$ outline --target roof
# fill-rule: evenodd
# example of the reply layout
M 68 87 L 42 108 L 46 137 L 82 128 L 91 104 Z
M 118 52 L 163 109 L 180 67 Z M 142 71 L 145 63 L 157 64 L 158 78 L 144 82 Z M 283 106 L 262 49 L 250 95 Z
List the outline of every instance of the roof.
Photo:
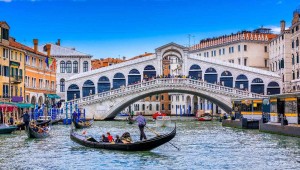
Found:
M 107 58 L 103 59 L 95 59 L 91 61 L 92 69 L 98 69 L 104 67 L 109 66 L 109 64 L 115 64 L 120 63 L 125 61 L 127 60 L 124 60 L 116 58 Z
M 73 48 L 63 47 L 55 44 L 49 43 L 47 43 L 51 45 L 51 50 L 50 55 L 53 56 L 81 56 L 92 57 L 91 55 L 84 53 L 78 51 Z M 44 44 L 44 45 L 38 47 L 39 51 L 40 51 L 46 54 L 46 50 L 45 52 L 44 47 L 48 44 Z
M 6 21 L 0 21 L 0 25 L 2 28 L 4 24 L 6 27 L 8 27 L 8 30 L 10 28 Z
M 183 49 L 187 49 L 188 51 L 188 47 L 183 46 L 173 42 L 172 42 L 170 43 L 169 43 L 155 49 L 155 51 L 160 51 L 160 50 L 165 48 L 169 46 L 173 46 Z
M 36 54 L 41 55 L 46 57 L 46 54 L 39 52 L 40 51 L 35 52 L 34 49 L 24 45 L 16 41 L 15 40 L 14 38 L 10 38 L 9 41 L 9 45 L 13 47 L 17 48 L 21 50 L 25 50 Z
M 133 57 L 127 60 L 132 60 L 140 58 L 150 56 L 154 54 L 152 53 L 147 53 Z

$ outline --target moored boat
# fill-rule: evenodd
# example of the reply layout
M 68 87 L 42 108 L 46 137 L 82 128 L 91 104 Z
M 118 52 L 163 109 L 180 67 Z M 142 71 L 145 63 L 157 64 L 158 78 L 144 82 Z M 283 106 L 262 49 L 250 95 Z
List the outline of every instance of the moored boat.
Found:
M 114 150 L 131 151 L 146 151 L 151 150 L 164 144 L 168 142 L 174 138 L 176 134 L 176 123 L 174 128 L 170 133 L 157 136 L 144 141 L 140 141 L 131 143 L 109 143 L 99 142 L 92 137 L 88 137 L 75 133 L 73 129 L 71 131 L 70 136 L 71 140 L 81 145 L 88 147 L 102 149 Z
M 16 130 L 17 128 L 17 126 L 11 126 L 4 124 L 0 124 L 0 134 L 9 134 Z
M 92 125 L 94 121 L 94 119 L 87 121 L 80 121 L 82 120 L 78 121 L 74 121 L 73 119 L 73 123 L 76 129 L 80 129 L 85 128 L 92 126 Z
M 28 136 L 28 138 L 45 138 L 51 135 L 49 133 L 50 129 L 48 126 L 48 130 L 43 130 L 39 132 L 39 130 L 37 129 L 36 131 L 30 124 L 30 127 L 29 125 L 27 129 L 26 127 L 26 132 Z M 38 128 L 40 127 L 36 127 Z

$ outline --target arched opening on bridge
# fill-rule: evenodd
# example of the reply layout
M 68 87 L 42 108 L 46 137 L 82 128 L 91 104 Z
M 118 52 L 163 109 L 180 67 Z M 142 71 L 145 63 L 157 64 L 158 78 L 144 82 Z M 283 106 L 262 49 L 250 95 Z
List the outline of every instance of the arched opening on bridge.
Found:
M 121 87 L 122 86 L 126 86 L 126 82 L 125 77 L 122 73 L 117 73 L 114 75 L 113 82 L 113 89 L 116 89 Z
M 259 78 L 255 78 L 255 80 L 254 78 L 251 84 L 251 92 L 254 93 L 260 94 L 264 94 L 264 84 L 263 80 Z
M 41 106 L 42 106 L 43 102 L 43 97 L 41 95 L 38 99 L 38 105 Z
M 270 82 L 267 87 L 267 95 L 281 94 L 280 93 L 280 87 L 278 83 L 273 81 L 274 82 Z M 298 88 L 297 89 L 298 91 Z
M 193 107 L 192 114 L 196 114 L 198 109 L 198 105 L 199 101 L 198 103 L 198 98 L 195 94 L 193 97 Z
M 136 69 L 132 69 L 132 71 L 131 69 L 128 75 L 128 85 L 131 85 L 137 83 L 141 81 L 141 76 L 140 72 Z
M 220 81 L 221 85 L 232 88 L 233 86 L 233 77 L 231 73 L 232 72 L 226 71 L 225 71 L 221 74 Z
M 86 80 L 88 81 L 85 81 L 82 88 L 83 92 L 83 97 L 84 97 L 95 94 L 95 86 L 93 82 L 90 80 Z
M 192 106 L 191 107 L 192 104 L 191 97 L 188 95 L 186 99 L 186 110 L 183 111 L 183 113 L 187 114 L 191 114 L 191 110 Z
M 146 79 L 156 77 L 156 72 L 155 67 L 151 65 L 147 65 L 144 69 L 143 74 L 143 79 Z
M 195 79 L 199 80 L 197 79 L 202 79 L 202 71 L 200 66 L 196 64 L 195 64 L 191 66 L 189 70 L 189 77 L 193 78 L 191 79 Z
M 99 93 L 107 91 L 111 90 L 110 89 L 110 83 L 109 78 L 105 77 L 107 76 L 103 76 L 101 77 L 100 77 L 98 81 L 98 85 L 97 90 L 98 88 L 98 93 Z
M 235 87 L 239 89 L 245 90 L 249 90 L 248 89 L 249 84 L 247 76 L 243 75 L 245 74 L 239 74 L 241 75 L 237 76 L 235 83 Z
M 78 98 L 80 98 L 80 92 L 79 87 L 75 84 L 73 84 L 69 86 L 67 92 L 67 99 L 68 101 L 71 100 Z
M 36 97 L 34 96 L 32 96 L 31 100 L 31 104 L 35 105 L 36 103 Z
M 213 84 L 217 83 L 218 79 L 217 73 L 215 69 L 211 67 L 209 68 L 205 71 L 204 80 L 209 83 L 215 83 Z

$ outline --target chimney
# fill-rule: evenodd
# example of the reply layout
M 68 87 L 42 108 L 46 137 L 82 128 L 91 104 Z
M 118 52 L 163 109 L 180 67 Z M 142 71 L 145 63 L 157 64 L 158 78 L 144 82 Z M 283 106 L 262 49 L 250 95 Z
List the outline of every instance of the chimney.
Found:
M 38 39 L 33 39 L 34 49 L 35 54 L 38 50 Z
M 56 45 L 60 46 L 60 39 L 58 39 L 56 43 Z
M 50 57 L 51 45 L 52 44 L 46 44 L 47 56 Z

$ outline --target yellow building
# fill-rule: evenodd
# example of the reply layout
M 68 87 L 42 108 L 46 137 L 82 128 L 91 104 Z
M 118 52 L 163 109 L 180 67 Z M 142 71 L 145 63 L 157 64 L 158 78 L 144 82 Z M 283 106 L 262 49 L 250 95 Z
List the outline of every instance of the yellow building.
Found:
M 9 25 L 5 22 L 0 21 L 0 100 L 8 102 L 24 102 L 24 90 L 25 56 L 25 51 L 11 46 L 9 39 L 9 29 L 10 29 Z

